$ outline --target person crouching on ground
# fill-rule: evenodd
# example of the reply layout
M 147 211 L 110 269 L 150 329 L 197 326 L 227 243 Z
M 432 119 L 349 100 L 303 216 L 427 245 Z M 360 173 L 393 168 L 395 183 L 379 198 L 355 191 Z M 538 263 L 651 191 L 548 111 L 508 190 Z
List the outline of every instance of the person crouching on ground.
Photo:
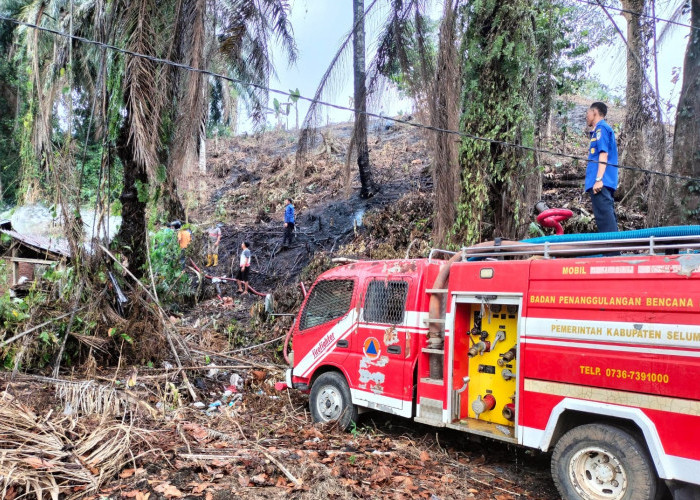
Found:
M 210 227 L 207 231 L 207 241 L 206 245 L 207 263 L 206 267 L 218 266 L 218 250 L 222 235 L 222 223 L 218 223 L 214 226 Z
M 607 113 L 607 106 L 601 102 L 594 102 L 587 111 L 586 116 L 587 125 L 590 129 L 590 141 L 585 183 L 585 190 L 591 197 L 598 232 L 618 232 L 618 227 L 614 207 L 614 193 L 618 186 L 618 151 L 614 132 L 610 126 L 605 120 Z
M 287 246 L 291 246 L 294 232 L 295 222 L 295 209 L 291 198 L 285 198 L 286 207 L 285 205 L 284 226 L 284 235 L 283 239 L 282 248 L 286 248 Z
M 238 272 L 236 278 L 238 281 L 238 292 L 244 294 L 244 295 L 248 293 L 248 286 L 250 270 L 251 252 L 249 248 L 251 243 L 244 241 L 241 245 L 242 251 L 240 257 L 240 262 Z

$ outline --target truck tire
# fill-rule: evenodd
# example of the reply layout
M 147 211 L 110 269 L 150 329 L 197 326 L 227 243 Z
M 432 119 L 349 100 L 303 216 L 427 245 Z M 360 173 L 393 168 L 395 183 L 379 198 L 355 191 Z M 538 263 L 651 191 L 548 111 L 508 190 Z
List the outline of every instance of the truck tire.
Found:
M 347 383 L 343 375 L 337 372 L 328 372 L 321 375 L 314 381 L 311 389 L 309 402 L 311 415 L 314 422 L 319 422 L 324 423 L 333 421 L 337 421 L 341 430 L 346 430 L 358 419 L 358 411 L 356 406 L 352 404 L 351 394 Z
M 656 496 L 657 482 L 656 471 L 644 447 L 629 433 L 619 428 L 604 424 L 590 424 L 577 427 L 569 431 L 557 442 L 552 456 L 551 469 L 554 481 L 562 497 L 568 500 L 576 499 L 589 500 L 654 500 Z

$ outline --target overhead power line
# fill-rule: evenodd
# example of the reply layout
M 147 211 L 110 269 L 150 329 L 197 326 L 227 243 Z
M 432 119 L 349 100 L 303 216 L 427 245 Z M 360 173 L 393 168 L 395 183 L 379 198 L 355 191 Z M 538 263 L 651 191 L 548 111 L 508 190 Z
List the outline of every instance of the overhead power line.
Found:
M 676 21 L 670 19 L 660 18 L 653 15 L 613 6 L 592 0 L 575 0 L 577 2 L 602 8 L 622 13 L 626 13 L 653 20 L 691 29 L 700 30 L 700 27 L 691 24 L 687 24 Z
M 294 97 L 301 100 L 343 111 L 348 111 L 358 114 L 363 114 L 369 117 L 390 121 L 413 127 L 456 136 L 482 142 L 565 158 L 588 162 L 588 158 L 520 144 L 479 136 L 465 132 L 447 129 L 386 116 L 367 111 L 362 111 L 349 107 L 319 100 L 252 82 L 248 82 L 204 69 L 197 68 L 181 63 L 139 53 L 94 40 L 29 23 L 0 14 L 0 19 L 33 29 L 89 44 L 124 54 L 145 59 L 157 63 L 173 66 L 189 71 L 221 79 L 244 86 L 248 86 L 287 97 Z M 640 167 L 608 163 L 608 165 L 628 170 L 680 180 L 700 182 L 699 178 L 652 170 Z

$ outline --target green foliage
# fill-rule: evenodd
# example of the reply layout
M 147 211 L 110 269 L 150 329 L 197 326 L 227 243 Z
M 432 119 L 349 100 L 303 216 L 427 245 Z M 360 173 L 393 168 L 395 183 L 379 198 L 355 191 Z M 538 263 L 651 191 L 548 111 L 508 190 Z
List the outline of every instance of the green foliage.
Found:
M 530 146 L 534 144 L 533 92 L 536 78 L 535 41 L 533 30 L 533 12 L 531 4 L 524 0 L 501 2 L 494 0 L 478 0 L 465 7 L 464 15 L 468 26 L 463 43 L 464 84 L 463 88 L 461 129 L 470 134 Z M 460 153 L 460 164 L 462 171 L 462 190 L 455 224 L 451 231 L 450 238 L 454 244 L 470 244 L 489 236 L 517 237 L 523 230 L 527 184 L 536 173 L 532 156 L 522 150 L 492 143 L 464 138 Z
M 190 277 L 184 271 L 183 266 L 180 262 L 181 250 L 177 241 L 177 233 L 171 229 L 163 228 L 151 236 L 150 250 L 150 256 L 153 273 L 159 298 L 163 301 L 181 302 L 183 298 L 193 294 Z M 145 285 L 151 285 L 147 281 Z
M 25 108 L 23 97 L 23 92 L 27 75 L 11 57 L 0 57 L 0 208 L 5 204 L 13 204 L 16 200 L 19 187 L 19 177 L 21 164 L 19 154 L 20 145 L 17 139 L 16 126 Z M 0 54 L 10 54 L 16 25 L 10 22 L 0 21 Z M 3 0 L 0 4 L 0 13 L 13 17 L 17 15 L 27 2 L 19 0 Z
M 434 70 L 434 64 L 437 58 L 437 39 L 439 20 L 431 20 L 427 15 L 420 15 L 416 18 L 397 20 L 397 24 L 388 27 L 378 52 L 378 72 L 396 85 L 400 93 L 405 96 L 415 95 L 417 91 L 425 91 L 424 85 L 425 77 L 432 74 Z M 423 36 L 422 40 L 424 44 L 421 48 L 421 38 L 416 34 L 419 28 Z

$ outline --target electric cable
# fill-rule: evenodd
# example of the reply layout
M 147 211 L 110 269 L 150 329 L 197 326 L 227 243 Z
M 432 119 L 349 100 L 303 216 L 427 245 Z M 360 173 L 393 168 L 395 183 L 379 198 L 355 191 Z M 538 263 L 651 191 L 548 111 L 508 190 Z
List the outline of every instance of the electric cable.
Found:
M 9 17 L 0 14 L 0 19 L 33 29 L 74 40 L 153 62 L 177 67 L 185 70 L 225 80 L 239 85 L 252 87 L 290 98 L 293 93 L 257 83 L 247 81 L 169 60 L 132 51 L 102 42 L 44 27 Z M 315 99 L 294 93 L 295 98 L 304 101 L 343 111 L 348 111 L 374 118 L 388 121 L 435 132 L 453 135 L 477 141 L 538 153 L 547 154 L 558 157 L 578 160 L 588 163 L 588 158 L 520 144 L 479 136 L 465 132 L 437 127 L 398 118 L 390 117 L 367 111 L 358 110 L 350 107 Z M 607 163 L 607 165 L 623 169 L 685 181 L 700 182 L 700 178 L 653 170 L 635 166 Z
M 634 11 L 597 2 L 593 0 L 575 0 L 576 2 L 598 7 L 600 7 L 622 13 L 626 13 L 649 19 L 674 25 L 681 27 L 686 27 L 691 29 L 700 30 L 700 27 L 695 25 L 682 23 L 678 21 L 657 17 L 657 16 Z

